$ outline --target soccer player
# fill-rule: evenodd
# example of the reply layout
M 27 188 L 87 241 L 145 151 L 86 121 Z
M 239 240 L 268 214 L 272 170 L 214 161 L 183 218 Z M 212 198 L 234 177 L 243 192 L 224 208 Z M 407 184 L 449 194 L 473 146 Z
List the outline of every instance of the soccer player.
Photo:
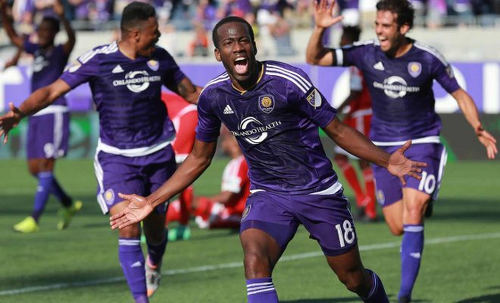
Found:
M 59 200 L 63 207 L 58 213 L 60 217 L 56 227 L 60 230 L 65 229 L 69 224 L 74 214 L 82 208 L 82 201 L 73 201 L 60 185 L 54 173 L 54 166 L 57 159 L 65 156 L 68 150 L 69 132 L 69 114 L 65 97 L 60 97 L 49 106 L 30 118 L 28 122 L 27 146 L 28 170 L 38 181 L 37 189 L 34 200 L 34 206 L 31 215 L 13 226 L 14 230 L 23 233 L 35 232 L 39 230 L 39 221 L 51 193 Z M 62 74 L 75 43 L 75 34 L 69 22 L 65 17 L 63 5 L 58 1 L 54 1 L 53 10 L 58 15 L 59 20 L 54 17 L 45 16 L 39 25 L 37 31 L 38 43 L 33 43 L 27 38 L 22 38 L 16 33 L 6 11 L 7 6 L 4 0 L 0 1 L 2 20 L 3 25 L 11 41 L 19 50 L 15 57 L 7 65 L 16 65 L 21 50 L 34 56 L 32 68 L 31 90 L 34 91 L 53 82 Z M 56 45 L 54 41 L 56 35 L 59 31 L 60 21 L 63 25 L 68 38 L 65 43 Z
M 190 102 L 195 103 L 201 89 L 193 85 L 180 69 L 170 54 L 163 49 L 155 46 L 160 34 L 155 9 L 149 4 L 138 2 L 132 2 L 123 9 L 121 24 L 121 39 L 106 45 L 96 47 L 80 57 L 52 84 L 38 89 L 32 94 L 17 108 L 10 104 L 11 111 L 0 117 L 0 137 L 3 133 L 6 141 L 9 130 L 16 125 L 24 117 L 35 113 L 81 83 L 89 82 L 99 116 L 100 132 L 94 164 L 98 185 L 97 199 L 103 213 L 117 214 L 129 204 L 121 200 L 116 193 L 123 192 L 139 192 L 146 195 L 157 189 L 176 170 L 175 157 L 171 144 L 176 132 L 161 100 L 161 86 L 164 85 Z M 120 263 L 132 294 L 136 302 L 148 302 L 148 295 L 152 295 L 159 285 L 161 264 L 167 241 L 164 224 L 165 220 L 165 206 L 161 205 L 145 218 L 143 224 L 147 242 L 148 258 L 145 262 L 140 243 L 140 224 L 136 223 L 119 231 L 118 252 Z
M 279 302 L 271 277 L 273 268 L 300 224 L 304 225 L 323 250 L 329 265 L 348 289 L 356 293 L 366 302 L 388 302 L 382 283 L 375 273 L 363 267 L 357 245 L 357 237 L 347 201 L 329 159 L 325 154 L 319 139 L 318 126 L 342 147 L 353 154 L 377 163 L 402 179 L 407 174 L 417 177 L 422 163 L 411 161 L 404 157 L 403 152 L 410 146 L 409 142 L 391 155 L 376 147 L 365 136 L 335 119 L 336 112 L 313 85 L 303 71 L 287 64 L 275 61 L 258 62 L 255 57 L 257 51 L 251 26 L 242 18 L 231 16 L 219 21 L 213 30 L 214 53 L 217 60 L 223 62 L 226 72 L 208 82 L 200 96 L 198 104 L 199 119 L 196 139 L 193 150 L 171 178 L 154 193 L 146 198 L 136 195 L 119 195 L 131 203 L 125 209 L 111 217 L 111 228 L 124 228 L 141 220 L 156 207 L 193 182 L 209 165 L 215 151 L 221 122 L 228 128 L 238 141 L 248 164 L 251 184 L 251 194 L 247 200 L 240 227 L 240 238 L 243 249 L 248 302 Z
M 364 191 L 360 184 L 355 170 L 349 161 L 349 158 L 356 158 L 341 148 L 336 145 L 334 160 L 340 169 L 351 188 L 354 192 L 360 219 L 366 219 L 370 221 L 376 220 L 375 189 L 375 185 L 373 177 L 373 171 L 368 161 L 362 159 L 358 159 L 358 163 L 361 169 L 364 182 Z M 371 104 L 371 98 L 369 94 L 367 86 L 360 71 L 355 66 L 349 67 L 350 83 L 350 94 L 336 110 L 341 114 L 346 107 L 349 111 L 346 113 L 342 122 L 356 129 L 366 136 L 369 136 L 370 124 L 372 115 Z M 361 29 L 357 26 L 344 26 L 341 38 L 340 45 L 343 46 L 350 45 L 359 39 Z
M 223 130 L 221 146 L 225 154 L 232 158 L 225 167 L 222 175 L 221 192 L 211 197 L 202 197 L 204 196 L 193 197 L 193 202 L 189 203 L 191 212 L 195 215 L 195 221 L 200 228 L 238 228 L 245 208 L 245 202 L 250 193 L 250 181 L 248 175 L 248 166 L 236 139 L 224 127 Z M 167 222 L 180 220 L 182 200 L 176 200 L 170 203 L 167 214 Z
M 197 109 L 195 105 L 188 102 L 181 97 L 175 94 L 163 92 L 162 99 L 167 107 L 169 116 L 173 123 L 176 130 L 176 136 L 172 144 L 177 165 L 180 165 L 191 151 L 195 140 L 195 130 L 198 120 Z M 174 228 L 169 228 L 168 237 L 169 241 L 184 240 L 189 239 L 191 234 L 189 226 L 190 212 L 190 203 L 193 197 L 193 188 L 190 186 L 180 193 L 178 200 L 172 202 L 167 211 L 170 214 L 175 204 L 176 220 L 180 224 Z M 166 223 L 168 224 L 168 213 Z
M 407 155 L 411 160 L 428 162 L 428 166 L 424 170 L 420 180 L 410 178 L 406 184 L 402 184 L 380 165 L 374 167 L 378 201 L 383 207 L 384 216 L 391 232 L 395 235 L 403 235 L 401 250 L 401 283 L 398 297 L 400 302 L 411 302 L 411 294 L 420 266 L 424 240 L 424 214 L 430 202 L 436 200 L 446 159 L 446 152 L 439 139 L 441 121 L 434 109 L 435 100 L 432 88 L 433 80 L 437 80 L 443 88 L 455 98 L 466 119 L 474 130 L 480 143 L 484 145 L 488 158 L 493 159 L 497 153 L 496 140 L 482 126 L 474 101 L 457 83 L 451 67 L 438 51 L 406 36 L 413 24 L 414 11 L 408 0 L 383 0 L 378 2 L 375 24 L 375 30 L 378 40 L 359 43 L 339 49 L 327 49 L 320 42 L 325 29 L 339 22 L 341 18 L 332 16 L 334 3 L 329 4 L 327 0 L 321 0 L 315 7 L 314 15 L 316 24 L 308 44 L 306 54 L 308 63 L 319 65 L 356 66 L 362 71 L 372 98 L 373 117 L 371 127 L 371 138 L 375 144 L 389 152 L 396 150 L 407 140 L 412 140 L 412 145 L 409 149 Z

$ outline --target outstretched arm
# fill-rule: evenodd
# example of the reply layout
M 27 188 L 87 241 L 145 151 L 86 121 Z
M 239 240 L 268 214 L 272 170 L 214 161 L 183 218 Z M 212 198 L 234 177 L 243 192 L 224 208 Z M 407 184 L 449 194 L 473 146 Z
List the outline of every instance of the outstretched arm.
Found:
M 0 12 L 2 20 L 2 24 L 12 44 L 19 48 L 23 48 L 23 38 L 18 35 L 14 28 L 12 23 L 12 19 L 7 13 L 7 4 L 5 0 L 0 0 Z
M 210 164 L 216 149 L 217 141 L 207 143 L 197 140 L 194 143 L 193 149 L 186 159 L 171 177 L 158 189 L 153 193 L 147 197 L 143 197 L 136 195 L 125 195 L 120 193 L 119 196 L 125 200 L 129 201 L 129 205 L 123 210 L 117 214 L 110 217 L 110 224 L 112 229 L 122 228 L 141 221 L 158 205 L 166 201 L 176 194 L 180 192 L 195 181 Z
M 76 42 L 76 38 L 75 33 L 68 20 L 66 19 L 65 14 L 64 7 L 60 0 L 56 0 L 54 3 L 53 9 L 54 11 L 58 16 L 65 29 L 67 36 L 67 40 L 63 47 L 65 54 L 69 56 L 74 47 L 74 46 Z
M 479 116 L 477 108 L 473 100 L 469 94 L 461 88 L 452 93 L 453 98 L 454 97 L 468 122 L 474 130 L 481 144 L 485 146 L 488 159 L 494 159 L 498 151 L 496 144 L 496 140 L 490 133 L 483 129 Z
M 314 1 L 314 14 L 315 26 L 308 43 L 306 50 L 306 61 L 308 64 L 328 66 L 335 65 L 336 61 L 334 53 L 329 49 L 324 47 L 322 40 L 325 30 L 329 27 L 341 21 L 342 17 L 341 16 L 333 17 L 333 10 L 335 5 L 335 1 L 329 4 L 327 0 L 320 0 L 320 2 Z
M 13 105 L 13 103 L 9 103 L 10 111 L 0 117 L 0 137 L 4 134 L 4 145 L 8 139 L 8 132 L 19 123 L 20 120 L 26 116 L 31 115 L 51 104 L 56 99 L 70 90 L 69 84 L 59 79 L 49 85 L 41 88 L 33 92 L 18 108 Z
M 404 145 L 392 154 L 388 153 L 374 145 L 371 141 L 358 131 L 344 124 L 337 119 L 333 119 L 324 129 L 328 136 L 335 141 L 338 145 L 352 154 L 386 168 L 392 174 L 399 177 L 402 183 L 405 184 L 403 176 L 408 175 L 420 179 L 421 167 L 424 167 L 428 164 L 421 162 L 411 161 L 402 154 L 408 149 L 411 144 L 411 141 L 407 141 Z

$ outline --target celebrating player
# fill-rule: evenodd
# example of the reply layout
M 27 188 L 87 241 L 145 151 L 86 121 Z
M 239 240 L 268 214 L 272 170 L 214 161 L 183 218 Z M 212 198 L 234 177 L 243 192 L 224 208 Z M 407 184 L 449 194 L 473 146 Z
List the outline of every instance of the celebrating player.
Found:
M 446 152 L 439 138 L 441 122 L 434 109 L 435 99 L 432 89 L 433 79 L 437 80 L 444 89 L 454 97 L 467 120 L 474 130 L 480 143 L 484 145 L 488 158 L 493 159 L 497 153 L 496 140 L 482 126 L 474 101 L 457 83 L 451 67 L 441 54 L 434 49 L 405 36 L 413 25 L 414 11 L 408 0 L 383 0 L 378 2 L 375 24 L 375 30 L 378 40 L 359 43 L 339 49 L 327 49 L 320 42 L 325 29 L 340 21 L 339 17 L 332 17 L 334 3 L 329 4 L 327 0 L 321 0 L 319 4 L 315 4 L 315 19 L 316 25 L 307 46 L 307 62 L 312 64 L 345 66 L 354 65 L 362 71 L 369 88 L 372 99 L 373 115 L 371 127 L 371 138 L 375 144 L 390 152 L 396 150 L 409 139 L 413 143 L 406 154 L 411 160 L 428 162 L 420 180 L 409 178 L 406 184 L 402 184 L 383 167 L 375 166 L 374 173 L 379 203 L 383 206 L 383 212 L 390 231 L 395 235 L 403 235 L 401 247 L 401 283 L 398 298 L 400 302 L 410 302 L 412 290 L 419 270 L 424 240 L 424 214 L 431 200 L 436 200 L 446 159 Z
M 347 288 L 356 293 L 366 302 L 388 302 L 382 283 L 375 273 L 363 267 L 358 251 L 357 237 L 347 201 L 330 161 L 325 154 L 319 139 L 318 126 L 342 147 L 353 154 L 374 162 L 401 178 L 407 174 L 418 177 L 419 166 L 426 164 L 410 161 L 402 153 L 410 146 L 409 142 L 391 155 L 376 147 L 360 133 L 335 119 L 336 112 L 313 85 L 302 70 L 277 61 L 258 62 L 255 57 L 257 51 L 251 26 L 244 19 L 237 17 L 227 17 L 218 22 L 212 31 L 216 59 L 224 64 L 226 72 L 208 82 L 201 94 L 198 104 L 199 119 L 196 139 L 193 150 L 173 176 L 154 193 L 145 198 L 137 195 L 119 195 L 131 202 L 126 209 L 111 217 L 111 228 L 124 228 L 143 219 L 156 207 L 193 182 L 209 165 L 215 151 L 221 121 L 237 139 L 249 166 L 249 176 L 251 183 L 251 194 L 248 198 L 240 227 L 240 238 L 243 249 L 248 302 L 279 302 L 271 276 L 274 267 L 300 224 L 304 225 L 322 249 L 330 266 Z
M 78 58 L 59 79 L 48 86 L 40 88 L 32 94 L 17 108 L 11 104 L 11 111 L 0 118 L 0 137 L 3 133 L 6 141 L 9 130 L 16 125 L 24 117 L 35 113 L 81 83 L 89 82 L 99 115 L 100 133 L 94 164 L 98 185 L 97 199 L 103 213 L 117 214 L 129 204 L 118 197 L 119 192 L 138 192 L 146 195 L 156 190 L 176 169 L 175 156 L 170 143 L 176 134 L 173 125 L 166 113 L 166 109 L 161 100 L 161 86 L 164 85 L 192 103 L 196 102 L 200 91 L 184 74 L 168 52 L 155 45 L 160 35 L 155 10 L 151 5 L 139 2 L 132 2 L 124 8 L 121 21 L 121 40 L 97 47 Z M 148 246 L 148 254 L 146 263 L 140 245 L 141 226 L 137 223 L 119 231 L 119 259 L 131 292 L 136 302 L 148 302 L 148 296 L 152 295 L 159 285 L 161 264 L 167 241 L 164 225 L 165 219 L 165 206 L 161 205 L 145 218 L 143 224 Z
M 35 196 L 32 214 L 13 226 L 14 230 L 23 233 L 29 233 L 39 231 L 38 223 L 48 201 L 50 193 L 56 196 L 63 206 L 59 213 L 60 219 L 56 226 L 60 230 L 65 229 L 69 224 L 73 216 L 82 206 L 82 202 L 77 200 L 74 204 L 72 199 L 61 187 L 54 174 L 54 166 L 57 159 L 65 156 L 68 150 L 69 132 L 69 114 L 65 97 L 59 97 L 49 106 L 29 118 L 28 124 L 27 147 L 28 169 L 33 176 L 38 179 L 37 191 Z M 37 31 L 38 43 L 31 43 L 28 37 L 24 39 L 17 34 L 6 12 L 7 8 L 5 1 L 1 0 L 0 5 L 3 25 L 11 41 L 19 50 L 14 59 L 7 65 L 16 65 L 21 50 L 33 55 L 33 73 L 31 79 L 31 88 L 32 92 L 55 81 L 62 73 L 66 65 L 71 52 L 75 44 L 75 34 L 69 22 L 65 17 L 63 6 L 60 1 L 55 1 L 53 7 L 54 12 L 58 15 L 59 19 L 49 16 L 44 17 L 38 27 Z M 55 36 L 59 32 L 60 22 L 63 24 L 68 38 L 66 43 L 55 45 Z

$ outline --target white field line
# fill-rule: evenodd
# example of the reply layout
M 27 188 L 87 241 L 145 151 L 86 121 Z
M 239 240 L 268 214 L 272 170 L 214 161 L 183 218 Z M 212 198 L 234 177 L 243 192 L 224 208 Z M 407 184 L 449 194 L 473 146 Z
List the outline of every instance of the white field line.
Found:
M 124 277 L 114 277 L 109 278 L 77 282 L 71 282 L 34 286 L 0 291 L 0 296 L 14 295 L 40 291 L 90 286 L 114 283 L 125 281 Z M 222 269 L 243 267 L 242 262 L 232 262 L 222 264 L 201 266 L 182 269 L 167 270 L 162 272 L 163 275 L 169 276 L 191 273 L 213 271 Z M 425 241 L 425 245 L 439 244 L 456 242 L 481 240 L 488 239 L 496 239 L 500 238 L 500 233 L 485 233 L 487 234 L 464 235 L 429 239 Z M 361 245 L 359 248 L 360 251 L 370 251 L 400 247 L 400 241 L 396 242 L 389 242 L 377 244 L 365 245 Z M 280 260 L 280 262 L 284 262 L 321 256 L 324 254 L 320 251 L 316 251 L 314 252 L 305 253 L 283 256 Z

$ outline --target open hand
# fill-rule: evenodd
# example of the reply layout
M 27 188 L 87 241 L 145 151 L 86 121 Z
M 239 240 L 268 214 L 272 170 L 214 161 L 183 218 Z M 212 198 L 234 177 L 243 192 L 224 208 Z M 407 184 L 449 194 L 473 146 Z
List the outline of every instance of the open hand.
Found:
M 8 140 L 8 132 L 17 125 L 24 115 L 22 113 L 11 101 L 9 104 L 10 111 L 5 114 L 6 115 L 0 116 L 0 139 L 3 134 L 4 138 L 3 143 L 6 144 Z
M 488 159 L 493 159 L 495 158 L 498 151 L 496 144 L 496 140 L 490 133 L 485 130 L 481 128 L 480 130 L 476 131 L 477 136 L 479 141 L 485 146 L 487 154 Z
M 413 161 L 409 159 L 404 156 L 404 152 L 410 147 L 412 141 L 407 141 L 403 146 L 392 153 L 389 159 L 387 168 L 390 173 L 398 177 L 404 186 L 407 183 L 404 179 L 405 174 L 420 180 L 421 178 L 420 174 L 422 170 L 421 167 L 426 167 L 428 163 Z
M 128 206 L 124 209 L 118 213 L 110 217 L 110 224 L 112 229 L 120 228 L 120 229 L 139 222 L 152 212 L 153 208 L 147 201 L 144 197 L 137 195 L 133 194 L 129 195 L 118 193 L 119 197 L 129 202 Z
M 334 0 L 329 3 L 328 4 L 329 0 L 320 0 L 319 3 L 315 0 L 313 0 L 314 6 L 314 18 L 316 26 L 324 28 L 327 28 L 341 21 L 344 18 L 341 16 L 333 17 L 333 10 L 335 6 L 335 2 Z

